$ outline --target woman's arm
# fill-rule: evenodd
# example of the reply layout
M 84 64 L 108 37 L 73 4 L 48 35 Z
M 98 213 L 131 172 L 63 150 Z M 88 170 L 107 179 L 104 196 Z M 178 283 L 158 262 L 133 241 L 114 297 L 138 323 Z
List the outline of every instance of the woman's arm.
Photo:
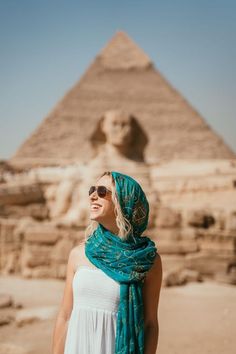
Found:
M 70 252 L 68 259 L 64 292 L 61 305 L 58 312 L 53 332 L 52 349 L 52 354 L 64 354 L 64 348 L 67 331 L 68 326 L 68 322 L 70 317 L 73 305 L 73 296 L 72 283 L 74 275 L 75 269 L 76 256 L 77 252 L 75 247 Z
M 158 310 L 159 298 L 162 280 L 162 265 L 161 258 L 159 254 L 157 254 L 153 265 L 147 274 L 144 282 L 142 291 L 143 291 L 144 316 L 144 333 L 145 337 L 144 354 L 155 354 L 157 349 L 159 333 Z

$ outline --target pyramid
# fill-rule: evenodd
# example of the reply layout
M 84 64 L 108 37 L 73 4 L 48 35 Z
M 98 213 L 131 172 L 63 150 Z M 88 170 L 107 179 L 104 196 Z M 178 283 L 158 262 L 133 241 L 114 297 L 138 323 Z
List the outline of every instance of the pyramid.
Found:
M 39 164 L 68 163 L 78 161 L 89 161 L 93 155 L 91 139 L 98 121 L 108 109 L 123 109 L 135 116 L 147 135 L 149 140 L 145 150 L 145 157 L 146 161 L 156 162 L 164 160 L 179 159 L 222 159 L 235 158 L 235 154 L 223 140 L 207 123 L 189 103 L 163 76 L 154 66 L 150 58 L 134 42 L 125 32 L 118 31 L 110 41 L 95 58 L 79 81 L 70 89 L 32 134 L 19 148 L 9 160 L 13 163 L 26 164 Z

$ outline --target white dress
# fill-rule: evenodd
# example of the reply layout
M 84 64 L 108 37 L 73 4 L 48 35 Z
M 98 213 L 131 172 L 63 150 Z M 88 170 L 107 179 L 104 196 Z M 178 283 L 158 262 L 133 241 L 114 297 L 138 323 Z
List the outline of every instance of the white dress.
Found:
M 118 310 L 120 295 L 120 284 L 114 280 L 98 268 L 93 268 L 87 265 L 79 265 L 75 273 L 73 280 L 73 306 L 68 325 L 65 343 L 64 354 L 114 354 L 115 350 L 115 343 L 116 325 Z

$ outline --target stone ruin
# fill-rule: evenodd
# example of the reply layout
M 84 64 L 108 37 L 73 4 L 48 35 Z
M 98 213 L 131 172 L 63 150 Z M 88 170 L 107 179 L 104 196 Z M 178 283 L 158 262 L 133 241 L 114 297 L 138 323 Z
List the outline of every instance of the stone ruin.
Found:
M 7 161 L 0 161 L 0 269 L 2 274 L 17 274 L 29 278 L 65 278 L 68 255 L 72 247 L 84 239 L 84 231 L 89 221 L 89 207 L 88 188 L 101 173 L 107 170 L 116 170 L 130 175 L 140 182 L 150 202 L 150 218 L 148 228 L 145 233 L 155 241 L 159 252 L 162 256 L 165 286 L 184 284 L 189 281 L 201 281 L 211 279 L 236 284 L 236 161 L 235 154 L 155 68 L 146 54 L 124 32 L 118 32 L 98 56 L 83 77 L 65 96 L 31 136 L 22 145 L 13 157 Z

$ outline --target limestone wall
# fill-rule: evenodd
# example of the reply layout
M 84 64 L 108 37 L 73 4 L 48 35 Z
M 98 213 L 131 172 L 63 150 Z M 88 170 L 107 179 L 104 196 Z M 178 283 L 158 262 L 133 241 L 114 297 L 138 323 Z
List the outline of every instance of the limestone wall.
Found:
M 151 176 L 153 193 L 158 193 L 159 201 L 146 234 L 154 240 L 163 261 L 164 281 L 165 285 L 181 284 L 189 280 L 199 281 L 210 278 L 235 284 L 236 280 L 236 161 L 205 161 L 207 162 L 182 161 L 166 164 L 149 166 Z M 89 221 L 88 216 L 88 206 L 87 187 L 91 181 L 86 174 L 85 168 L 82 164 L 63 167 L 52 167 L 33 169 L 15 173 L 7 171 L 1 171 L 0 198 L 0 267 L 1 273 L 8 274 L 16 273 L 26 277 L 64 278 L 66 273 L 66 265 L 70 249 L 84 239 L 84 231 Z

